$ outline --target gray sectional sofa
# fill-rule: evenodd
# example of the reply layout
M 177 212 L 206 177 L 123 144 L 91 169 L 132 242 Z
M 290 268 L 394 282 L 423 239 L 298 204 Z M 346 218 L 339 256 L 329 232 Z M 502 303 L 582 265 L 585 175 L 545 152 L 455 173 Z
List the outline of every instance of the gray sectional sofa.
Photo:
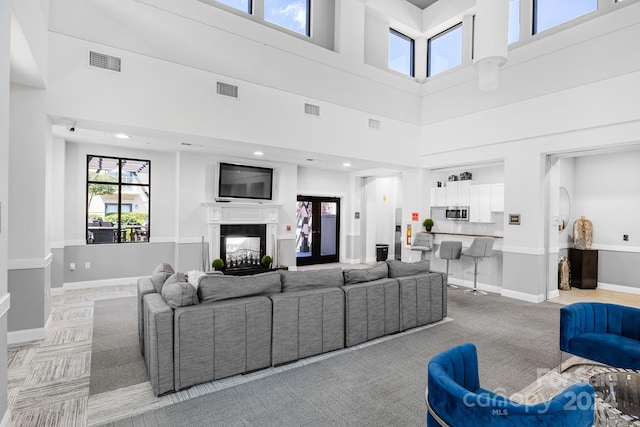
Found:
M 447 315 L 447 289 L 443 274 L 430 271 L 429 261 L 414 263 L 388 261 L 378 263 L 367 269 L 343 269 L 338 268 L 301 271 L 280 271 L 247 276 L 203 275 L 194 283 L 189 283 L 183 274 L 175 273 L 166 263 L 157 267 L 150 278 L 143 278 L 138 281 L 138 308 L 140 345 L 154 393 L 158 395 L 183 389 L 199 383 L 250 372 L 355 345 L 383 336 L 441 320 Z

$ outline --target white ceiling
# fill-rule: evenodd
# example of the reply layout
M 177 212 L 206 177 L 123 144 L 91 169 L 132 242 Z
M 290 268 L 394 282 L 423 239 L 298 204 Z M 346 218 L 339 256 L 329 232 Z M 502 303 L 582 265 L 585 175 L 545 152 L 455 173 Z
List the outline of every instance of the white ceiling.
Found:
M 429 6 L 436 2 L 438 0 L 406 0 L 409 2 L 420 8 L 420 9 L 424 9 Z

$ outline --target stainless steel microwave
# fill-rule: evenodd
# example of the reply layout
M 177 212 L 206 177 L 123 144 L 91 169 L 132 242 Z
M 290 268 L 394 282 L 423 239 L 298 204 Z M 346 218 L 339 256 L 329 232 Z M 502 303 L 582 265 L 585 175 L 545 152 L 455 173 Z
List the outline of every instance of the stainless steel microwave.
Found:
M 446 220 L 469 221 L 469 216 L 468 214 L 469 210 L 469 206 L 451 206 L 446 208 L 445 214 Z

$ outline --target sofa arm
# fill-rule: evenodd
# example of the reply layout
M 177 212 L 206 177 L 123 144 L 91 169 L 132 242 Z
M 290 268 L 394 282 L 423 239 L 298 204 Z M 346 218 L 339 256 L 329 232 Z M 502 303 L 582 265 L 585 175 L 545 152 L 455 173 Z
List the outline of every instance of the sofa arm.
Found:
M 138 304 L 137 308 L 138 312 L 138 329 L 140 350 L 142 355 L 144 356 L 144 308 L 143 304 L 144 296 L 148 294 L 156 292 L 150 277 L 144 277 L 137 280 L 137 292 Z
M 156 396 L 174 390 L 174 342 L 173 335 L 174 327 L 173 322 L 174 314 L 171 308 L 158 293 L 146 294 L 143 300 L 144 308 L 145 363 L 153 391 Z

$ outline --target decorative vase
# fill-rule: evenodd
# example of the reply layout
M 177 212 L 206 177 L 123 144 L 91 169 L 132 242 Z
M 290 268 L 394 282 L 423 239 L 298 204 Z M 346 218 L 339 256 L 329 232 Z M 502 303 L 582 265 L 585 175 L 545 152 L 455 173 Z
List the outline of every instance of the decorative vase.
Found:
M 577 249 L 590 249 L 592 244 L 593 228 L 591 221 L 582 216 L 581 218 L 576 220 L 573 225 L 574 239 L 574 247 Z
M 426 229 L 427 232 L 430 232 L 432 228 L 431 226 L 427 226 Z

